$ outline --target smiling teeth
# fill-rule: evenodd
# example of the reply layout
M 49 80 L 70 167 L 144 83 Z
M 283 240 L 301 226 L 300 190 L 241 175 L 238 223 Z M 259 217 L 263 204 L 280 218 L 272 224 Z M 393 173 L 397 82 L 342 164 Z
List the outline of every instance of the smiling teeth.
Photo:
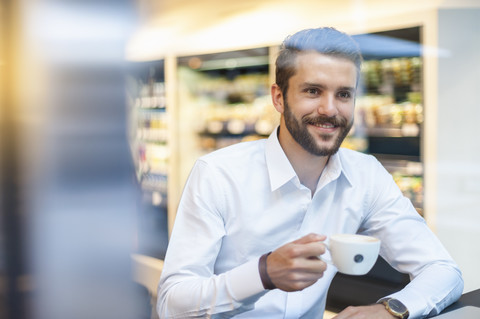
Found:
M 315 126 L 323 128 L 333 128 L 334 126 L 335 125 L 327 124 L 316 124 Z

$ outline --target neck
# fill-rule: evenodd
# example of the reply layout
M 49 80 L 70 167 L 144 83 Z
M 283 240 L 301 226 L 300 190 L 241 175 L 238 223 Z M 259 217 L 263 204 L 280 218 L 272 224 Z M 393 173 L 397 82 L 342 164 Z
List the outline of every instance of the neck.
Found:
M 279 136 L 278 136 L 280 144 L 297 175 L 302 184 L 310 189 L 313 195 L 315 191 L 320 177 L 328 161 L 329 156 L 317 156 L 310 153 L 297 143 L 289 133 L 285 127 L 282 127 L 279 132 Z

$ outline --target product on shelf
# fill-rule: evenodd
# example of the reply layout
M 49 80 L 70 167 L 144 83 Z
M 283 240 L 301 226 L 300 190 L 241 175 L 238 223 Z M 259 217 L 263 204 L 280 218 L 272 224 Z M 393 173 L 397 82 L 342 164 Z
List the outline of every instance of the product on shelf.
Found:
M 404 195 L 405 196 L 410 199 L 415 207 L 421 207 L 423 200 L 423 177 L 419 176 L 404 175 L 400 173 L 393 173 L 392 175 L 396 183 Z
M 407 136 L 418 136 L 420 132 L 420 126 L 424 119 L 422 102 L 421 69 L 421 59 L 417 57 L 399 58 L 376 60 L 368 60 L 363 63 L 362 70 L 362 81 L 365 94 L 358 97 L 356 102 L 357 108 L 356 115 L 357 119 L 356 128 L 360 125 L 364 125 L 368 135 Z
M 137 138 L 141 140 L 147 141 L 158 142 L 162 142 L 166 143 L 168 138 L 168 129 L 167 116 L 165 112 L 151 111 L 139 111 L 138 118 Z
M 258 72 L 241 74 L 231 77 L 216 74 L 214 75 L 183 67 L 180 72 L 182 78 L 189 79 L 186 85 L 191 102 L 198 108 L 195 129 L 200 138 L 200 146 L 206 151 L 217 149 L 248 139 L 268 136 L 278 123 L 279 116 L 272 105 L 269 93 L 269 79 L 268 74 Z
M 355 135 L 350 135 L 345 138 L 345 139 L 342 144 L 341 147 L 350 149 L 362 152 L 366 152 L 368 149 L 368 143 L 366 139 L 365 138 L 357 137 L 353 136 Z
M 358 97 L 356 103 L 356 121 L 355 126 L 357 130 L 360 125 L 363 125 L 367 134 L 374 134 L 404 136 L 419 136 L 420 125 L 423 123 L 423 105 L 409 101 L 398 103 L 393 102 L 393 97 L 380 95 L 375 96 L 367 95 Z
M 376 60 L 366 60 L 362 65 L 362 73 L 364 85 L 367 92 L 369 94 L 392 95 L 397 94 L 400 100 L 404 98 L 403 92 L 419 92 L 422 90 L 421 85 L 421 69 L 422 67 L 421 58 L 417 57 L 402 57 L 404 58 L 399 58 Z
M 149 202 L 154 206 L 167 205 L 167 188 L 169 157 L 170 157 L 168 140 L 169 136 L 164 77 L 163 72 L 163 63 L 158 61 L 145 64 L 137 64 L 127 80 L 129 92 L 131 96 L 129 123 L 129 137 L 134 161 L 136 168 L 138 181 L 144 193 L 143 198 L 149 198 Z
M 379 159 L 391 174 L 404 195 L 410 199 L 419 213 L 423 214 L 423 169 L 418 157 L 411 157 L 408 153 L 407 148 L 411 149 L 412 138 L 418 140 L 421 134 L 421 128 L 424 118 L 424 111 L 422 103 L 421 58 L 416 57 L 380 59 L 364 61 L 361 72 L 361 77 L 359 93 L 356 99 L 355 119 L 354 126 L 342 145 L 344 147 L 368 153 L 378 153 Z M 401 158 L 411 158 L 408 160 L 401 160 Z M 395 153 L 389 153 L 392 149 Z

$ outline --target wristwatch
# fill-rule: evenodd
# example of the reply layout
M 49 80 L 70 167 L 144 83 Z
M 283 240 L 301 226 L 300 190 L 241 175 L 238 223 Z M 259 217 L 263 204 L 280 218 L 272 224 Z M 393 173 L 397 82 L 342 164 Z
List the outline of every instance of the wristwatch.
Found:
M 405 305 L 398 300 L 393 298 L 383 298 L 385 299 L 381 299 L 378 303 L 382 303 L 385 307 L 387 311 L 395 317 L 398 318 L 403 319 L 407 319 L 409 316 L 409 312 Z

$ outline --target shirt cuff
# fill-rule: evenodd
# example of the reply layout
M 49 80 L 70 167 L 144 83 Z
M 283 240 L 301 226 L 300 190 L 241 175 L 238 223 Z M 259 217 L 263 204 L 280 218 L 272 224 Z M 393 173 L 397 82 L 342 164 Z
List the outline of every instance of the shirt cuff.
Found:
M 255 258 L 255 259 L 248 262 L 240 266 L 233 269 L 226 274 L 226 282 L 233 297 L 236 301 L 240 301 L 265 291 L 260 276 L 258 266 L 259 259 Z
M 417 294 L 413 289 L 409 289 L 406 286 L 403 290 L 380 299 L 389 298 L 393 298 L 398 300 L 404 304 L 407 308 L 409 312 L 409 318 L 414 318 L 423 317 L 427 314 L 424 313 L 425 308 L 424 299 L 422 296 Z

